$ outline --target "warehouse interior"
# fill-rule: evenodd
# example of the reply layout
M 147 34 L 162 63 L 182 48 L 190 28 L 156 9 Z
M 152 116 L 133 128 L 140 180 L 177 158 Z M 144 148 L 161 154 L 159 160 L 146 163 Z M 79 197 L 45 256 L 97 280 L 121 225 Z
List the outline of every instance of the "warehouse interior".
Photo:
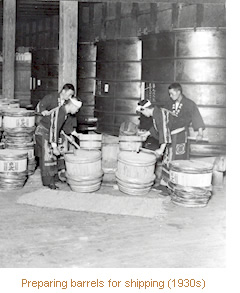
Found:
M 118 138 L 120 127 L 124 122 L 139 123 L 139 116 L 136 112 L 137 102 L 146 99 L 160 108 L 168 98 L 168 85 L 176 81 L 182 85 L 184 94 L 196 103 L 206 126 L 203 141 L 188 140 L 188 158 L 214 164 L 211 199 L 205 207 L 185 207 L 174 204 L 169 196 L 164 196 L 153 190 L 140 199 L 146 199 L 146 209 L 150 209 L 154 199 L 161 201 L 162 208 L 158 217 L 148 216 L 143 212 L 136 216 L 134 209 L 124 214 L 113 208 L 113 213 L 64 208 L 64 201 L 56 208 L 47 205 L 21 204 L 22 196 L 43 190 L 39 168 L 33 170 L 22 189 L 0 191 L 1 220 L 0 225 L 3 235 L 0 245 L 1 268 L 77 268 L 210 268 L 224 268 L 226 264 L 226 162 L 226 0 L 193 0 L 146 2 L 113 1 L 109 2 L 46 0 L 1 0 L 0 8 L 0 103 L 9 101 L 31 111 L 46 94 L 59 92 L 65 83 L 72 83 L 76 89 L 76 94 L 84 103 L 77 115 L 77 132 L 93 131 L 104 136 L 103 143 L 110 157 L 110 152 L 119 142 Z M 103 180 L 100 190 L 95 194 L 108 194 L 114 197 L 135 200 L 133 196 L 119 191 L 115 182 L 106 179 L 107 183 Z M 72 192 L 67 183 L 58 183 L 64 193 Z M 189 127 L 190 137 L 196 137 L 194 129 Z M 119 210 L 123 203 L 119 201 Z M 112 154 L 117 161 L 116 153 Z

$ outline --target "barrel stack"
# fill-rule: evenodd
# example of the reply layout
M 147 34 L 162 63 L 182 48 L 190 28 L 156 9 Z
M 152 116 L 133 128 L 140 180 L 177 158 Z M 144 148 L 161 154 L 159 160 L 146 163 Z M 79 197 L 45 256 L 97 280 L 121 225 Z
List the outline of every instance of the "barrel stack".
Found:
M 33 136 L 35 129 L 35 112 L 32 110 L 28 110 L 24 108 L 5 108 L 3 111 L 3 120 L 2 126 L 4 133 L 5 149 L 24 151 L 28 154 L 27 167 L 27 174 L 31 175 L 35 172 L 36 163 L 34 153 L 34 145 Z
M 213 165 L 205 162 L 194 160 L 177 160 L 170 163 L 170 178 L 169 185 L 171 192 L 171 199 L 174 204 L 186 207 L 205 207 L 208 203 L 211 197 L 212 193 L 212 184 L 211 186 L 212 179 Z
M 27 179 L 27 154 L 25 151 L 15 150 L 4 149 L 0 149 L 0 186 L 1 190 L 12 190 L 19 189 L 23 187 Z
M 4 109 L 14 108 L 18 108 L 20 107 L 19 100 L 15 99 L 0 99 L 0 139 L 2 138 L 3 128 L 3 115 Z

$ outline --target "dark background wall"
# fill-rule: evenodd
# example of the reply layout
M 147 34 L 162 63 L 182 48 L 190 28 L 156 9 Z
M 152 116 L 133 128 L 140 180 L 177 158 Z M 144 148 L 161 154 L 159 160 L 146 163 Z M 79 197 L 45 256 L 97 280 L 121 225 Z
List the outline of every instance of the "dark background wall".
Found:
M 215 1 L 216 3 L 201 4 L 157 3 L 131 3 L 119 2 L 113 3 L 109 2 L 101 3 L 79 3 L 79 41 L 91 41 L 122 38 L 139 36 L 151 33 L 157 33 L 164 30 L 170 31 L 175 28 L 222 27 L 226 27 L 226 17 L 225 4 L 220 1 Z M 16 47 L 20 46 L 24 46 L 44 48 L 58 48 L 59 19 L 57 15 L 50 17 L 46 17 L 32 21 L 17 22 L 16 43 Z M 2 22 L 0 25 L 0 47 L 2 47 Z

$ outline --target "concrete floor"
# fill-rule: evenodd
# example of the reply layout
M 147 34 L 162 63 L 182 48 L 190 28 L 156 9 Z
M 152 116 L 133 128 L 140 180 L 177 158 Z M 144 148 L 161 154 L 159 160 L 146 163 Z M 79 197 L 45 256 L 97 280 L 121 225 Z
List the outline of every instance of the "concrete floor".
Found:
M 37 189 L 41 187 L 39 171 L 28 180 L 23 189 L 16 191 L 0 191 L 0 231 L 1 235 L 0 250 L 1 268 L 126 268 L 224 268 L 226 262 L 225 239 L 225 216 L 226 202 L 225 189 L 215 189 L 212 198 L 207 206 L 203 208 L 188 208 L 177 206 L 169 201 L 169 212 L 164 221 L 139 217 L 112 215 L 44 208 L 17 204 L 17 199 L 23 194 Z M 108 187 L 110 192 L 112 187 Z

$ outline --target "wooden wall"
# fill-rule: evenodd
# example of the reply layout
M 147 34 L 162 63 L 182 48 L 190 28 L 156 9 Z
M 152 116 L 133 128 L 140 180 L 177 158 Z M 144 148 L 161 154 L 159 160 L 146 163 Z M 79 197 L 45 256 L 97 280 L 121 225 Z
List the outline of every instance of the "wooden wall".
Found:
M 17 23 L 16 42 L 16 47 L 22 46 L 26 47 L 41 48 L 58 48 L 59 36 L 59 16 L 52 16 L 50 17 L 45 17 L 41 19 L 37 19 L 34 21 L 27 22 Z

